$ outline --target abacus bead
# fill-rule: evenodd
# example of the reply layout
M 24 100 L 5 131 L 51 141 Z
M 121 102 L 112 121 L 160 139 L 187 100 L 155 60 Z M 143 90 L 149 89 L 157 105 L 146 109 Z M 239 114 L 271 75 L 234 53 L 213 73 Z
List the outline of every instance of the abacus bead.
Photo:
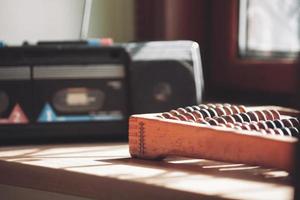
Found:
M 235 121 L 242 123 L 243 122 L 244 122 L 243 118 L 239 115 L 237 114 L 235 114 L 231 116 L 235 119 Z
M 191 107 L 195 110 L 199 110 L 202 109 L 198 106 L 195 105 Z
M 232 124 L 236 123 L 235 119 L 230 115 L 226 115 L 221 117 L 223 118 L 228 122 L 226 123 L 230 122 L 228 123 L 234 123 Z
M 293 126 L 292 122 L 288 119 L 282 119 L 281 121 L 284 125 L 286 127 L 293 127 Z
M 292 136 L 292 134 L 289 128 L 282 128 L 279 130 L 282 130 L 283 134 L 287 136 Z
M 256 113 L 252 111 L 248 112 L 247 111 L 247 115 L 250 117 L 251 121 L 255 121 L 258 122 L 259 120 L 259 119 Z
M 212 108 L 216 108 L 216 105 L 210 103 L 206 105 L 209 107 Z
M 214 118 L 209 117 L 206 117 L 205 120 L 208 121 Z
M 191 106 L 187 106 L 186 108 L 185 106 L 185 110 L 188 112 L 193 112 L 194 110 Z
M 182 114 L 179 114 L 177 117 L 182 121 L 188 121 L 188 118 Z
M 243 113 L 247 112 L 246 107 L 243 105 L 239 105 L 238 107 L 241 113 Z
M 217 112 L 214 110 L 214 109 L 210 108 L 206 110 L 210 113 L 211 118 L 212 117 L 218 116 Z
M 228 115 L 232 115 L 233 113 L 229 106 L 224 106 L 223 108 L 225 111 L 227 116 Z
M 234 129 L 238 130 L 242 130 L 243 129 L 239 126 L 235 126 Z
M 187 113 L 187 111 L 183 108 L 178 108 L 177 111 L 181 114 Z
M 268 121 L 269 120 L 274 120 L 274 118 L 272 112 L 268 110 L 263 110 L 262 112 L 264 113 Z
M 209 107 L 208 106 L 204 104 L 201 104 L 197 106 L 201 109 L 208 109 Z
M 172 115 L 172 114 L 168 112 L 164 112 L 163 114 L 162 112 L 162 116 L 167 119 L 168 119 L 173 116 Z
M 180 114 L 177 110 L 172 110 L 168 112 L 170 113 L 174 116 L 176 116 Z
M 235 114 L 240 113 L 240 111 L 238 107 L 234 105 L 233 105 L 230 107 L 233 113 Z
M 201 109 L 199 112 L 201 113 L 204 119 L 207 117 L 211 117 L 209 112 L 205 109 Z
M 181 120 L 177 117 L 179 116 L 175 116 L 173 115 L 168 119 L 179 120 Z
M 234 128 L 234 127 L 233 123 L 228 122 L 226 125 L 226 126 L 230 128 Z
M 249 114 L 243 113 L 238 114 L 241 116 L 244 122 L 251 122 L 251 120 L 249 116 L 247 115 Z
M 212 119 L 208 120 L 208 123 L 211 125 L 215 125 L 216 126 L 220 124 L 216 121 L 217 120 L 210 118 Z
M 249 130 L 250 132 L 251 129 L 249 125 L 246 125 L 244 124 L 240 127 L 244 130 Z
M 265 135 L 269 134 L 265 131 L 267 130 L 261 129 L 258 131 L 264 135 Z
M 277 128 L 275 130 L 274 128 L 274 133 L 275 131 L 276 135 L 279 135 L 284 136 L 285 135 L 283 131 L 281 129 Z
M 268 128 L 267 130 L 266 128 L 266 132 L 269 134 L 276 135 L 275 131 L 272 129 Z
M 226 111 L 221 107 L 218 107 L 214 110 L 217 112 L 218 116 L 226 115 Z
M 268 129 L 268 127 L 264 121 L 261 121 L 256 124 L 258 125 L 260 129 Z
M 269 120 L 265 121 L 265 122 L 268 127 L 269 128 L 273 128 L 271 129 L 277 128 L 274 122 L 270 120 Z
M 215 104 L 217 108 L 219 107 L 223 107 L 223 104 L 218 103 L 216 104 Z
M 241 128 L 242 124 L 243 123 L 237 122 L 233 124 L 236 126 L 240 126 Z
M 224 118 L 220 117 L 214 117 L 214 119 L 218 121 L 218 122 L 222 124 L 226 124 L 227 122 Z
M 225 124 L 219 123 L 218 126 L 223 127 L 227 127 Z
M 196 119 L 200 118 L 204 119 L 203 115 L 198 111 L 200 110 L 194 110 L 192 113 Z
M 199 118 L 196 120 L 196 122 L 201 124 L 210 125 L 208 122 L 203 119 Z
M 299 137 L 299 130 L 297 128 L 293 127 L 289 127 L 290 133 L 291 131 L 292 136 L 297 137 Z
M 263 120 L 263 121 L 267 120 L 266 116 L 265 115 L 262 111 L 254 111 L 257 115 L 259 120 Z
M 289 127 L 291 128 L 285 128 L 288 129 L 290 131 L 291 135 L 289 136 L 293 136 L 296 135 L 294 136 L 299 137 L 299 133 L 298 129 L 294 127 Z
M 195 121 L 196 121 L 196 119 L 193 114 L 192 114 L 188 112 L 189 113 L 182 114 L 190 120 Z
M 224 102 L 223 107 L 225 106 L 229 106 L 230 108 L 231 104 L 227 103 L 225 103 Z
M 285 127 L 283 122 L 278 119 L 277 119 L 273 121 L 277 128 L 284 128 Z
M 293 117 L 294 118 L 289 118 L 289 120 L 290 120 L 294 127 L 298 127 L 300 125 L 298 119 Z
M 260 128 L 259 127 L 257 124 L 252 123 L 250 124 L 249 125 L 251 129 L 252 130 L 259 131 Z
M 273 115 L 274 119 L 280 119 L 280 113 L 276 110 L 270 110 L 270 111 Z

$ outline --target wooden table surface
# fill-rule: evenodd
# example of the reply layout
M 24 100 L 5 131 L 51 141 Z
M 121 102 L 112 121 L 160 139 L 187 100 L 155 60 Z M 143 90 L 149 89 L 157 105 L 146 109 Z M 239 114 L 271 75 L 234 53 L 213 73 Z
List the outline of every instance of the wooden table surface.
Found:
M 77 196 L 99 199 L 202 199 L 237 199 L 293 199 L 293 188 L 290 183 L 290 177 L 287 172 L 239 164 L 225 163 L 205 160 L 173 157 L 162 161 L 151 161 L 131 159 L 128 150 L 128 145 L 124 143 L 91 143 L 87 144 L 69 144 L 13 146 L 0 148 L 0 184 L 10 185 Z

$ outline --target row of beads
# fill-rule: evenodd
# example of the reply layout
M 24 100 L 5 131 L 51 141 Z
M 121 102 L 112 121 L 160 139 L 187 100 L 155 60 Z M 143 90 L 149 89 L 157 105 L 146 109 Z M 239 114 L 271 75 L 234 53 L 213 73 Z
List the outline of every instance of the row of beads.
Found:
M 248 125 L 251 121 L 251 124 L 257 124 L 254 122 L 258 122 L 258 123 L 262 129 L 273 128 L 295 127 L 299 127 L 299 122 L 296 118 L 284 119 L 280 120 L 280 116 L 278 112 L 273 110 L 269 111 L 270 110 L 264 110 L 262 111 L 251 111 L 246 113 L 242 113 L 230 115 L 216 116 L 212 118 L 211 117 L 207 117 L 204 119 L 198 115 L 198 116 L 193 113 L 185 112 L 187 113 L 171 112 L 162 114 L 163 117 L 169 119 L 175 119 L 185 121 L 192 121 L 204 124 L 213 125 L 225 124 L 230 123 L 238 125 L 242 123 L 244 125 Z M 264 115 L 264 113 L 268 113 L 270 115 Z M 271 113 L 275 113 L 274 115 Z M 248 129 L 250 128 L 245 128 Z
M 200 111 L 205 111 L 200 113 L 205 116 L 203 116 L 204 118 L 208 116 L 205 115 L 211 116 L 209 117 L 224 115 L 229 115 L 237 113 L 246 112 L 246 107 L 241 105 L 239 106 L 227 104 L 221 105 L 223 104 L 211 104 L 203 105 L 205 104 L 201 104 L 197 106 L 190 106 L 183 108 L 179 108 L 175 111 L 177 111 L 182 114 L 188 112 L 193 113 L 191 112 Z
M 206 118 L 205 120 L 201 119 L 198 120 L 198 122 L 206 124 L 213 125 L 225 124 L 230 123 L 240 125 L 246 125 L 257 124 L 258 126 L 259 127 L 264 129 L 271 128 L 275 128 L 294 127 L 299 127 L 300 125 L 298 120 L 296 119 L 298 118 L 280 119 L 271 120 L 261 121 L 233 121 L 236 119 L 232 118 L 228 118 L 231 120 L 226 120 L 226 118 L 218 117 L 214 118 Z
M 291 118 L 289 119 L 283 119 L 281 120 L 277 119 L 273 121 L 269 120 L 256 122 L 257 121 L 245 122 L 237 122 L 233 123 L 229 122 L 219 122 L 213 119 L 208 119 L 201 122 L 203 124 L 217 126 L 228 127 L 233 128 L 239 130 L 259 131 L 265 134 L 282 135 L 292 136 L 299 137 L 299 130 L 295 127 L 299 127 L 299 121 L 295 118 Z
M 171 110 L 170 112 L 166 112 L 161 115 L 163 118 L 180 120 L 185 121 L 197 121 L 198 119 L 202 119 L 219 117 L 224 118 L 230 122 L 234 123 L 237 122 L 245 122 L 265 120 L 271 120 L 280 119 L 280 115 L 278 111 L 272 110 L 252 111 L 246 112 L 241 112 L 246 109 L 236 109 L 235 111 L 234 107 L 238 108 L 237 106 L 233 106 L 231 107 L 227 107 L 228 108 L 228 112 L 227 113 L 224 109 L 225 107 L 221 108 L 222 107 L 214 108 L 210 108 L 206 109 L 202 108 L 196 110 L 191 107 L 183 108 L 179 108 L 176 110 Z
M 239 106 L 227 104 L 201 104 L 197 106 L 190 106 L 183 108 L 179 108 L 176 110 L 172 110 L 169 112 L 162 113 L 159 117 L 168 119 L 172 119 L 184 121 L 188 121 L 195 122 L 208 125 L 220 126 L 234 128 L 240 130 L 252 130 L 259 131 L 265 134 L 274 134 L 281 135 L 298 136 L 299 130 L 295 127 L 299 127 L 299 122 L 296 118 L 284 119 L 280 119 L 280 115 L 278 111 L 274 110 L 248 111 L 247 113 L 245 106 Z
M 161 115 L 165 118 L 171 119 L 175 119 L 179 120 L 188 121 L 190 120 L 195 121 L 199 118 L 206 119 L 204 118 L 226 115 L 230 115 L 238 113 L 245 112 L 246 108 L 243 106 L 232 106 L 228 104 L 227 105 L 215 104 L 217 105 L 211 104 L 206 104 L 208 105 L 201 104 L 197 106 L 189 106 L 185 108 L 179 108 L 176 110 L 171 110 L 170 112 L 164 113 Z

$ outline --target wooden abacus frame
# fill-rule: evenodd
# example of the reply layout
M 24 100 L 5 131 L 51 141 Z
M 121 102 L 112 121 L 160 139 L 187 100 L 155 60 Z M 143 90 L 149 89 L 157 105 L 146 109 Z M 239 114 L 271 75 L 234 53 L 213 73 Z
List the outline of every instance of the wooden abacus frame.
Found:
M 236 130 L 231 128 L 214 126 L 209 126 L 201 124 L 176 120 L 159 118 L 157 114 L 144 114 L 140 115 L 134 115 L 130 117 L 129 126 L 129 146 L 132 157 L 146 159 L 161 159 L 167 156 L 182 156 L 224 161 L 229 162 L 242 163 L 286 170 L 291 172 L 294 168 L 294 163 L 295 145 L 298 139 L 293 137 L 285 137 L 274 135 L 264 135 L 256 131 Z M 265 107 L 255 108 L 258 109 L 265 109 Z

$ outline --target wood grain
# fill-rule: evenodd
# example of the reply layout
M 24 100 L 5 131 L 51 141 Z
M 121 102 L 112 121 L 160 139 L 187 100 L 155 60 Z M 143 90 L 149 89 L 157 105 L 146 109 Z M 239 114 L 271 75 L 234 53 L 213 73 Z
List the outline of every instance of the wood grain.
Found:
M 135 115 L 130 118 L 129 131 L 129 140 L 130 152 L 133 157 L 148 159 L 158 159 L 174 155 L 223 161 L 239 163 L 243 163 L 281 169 L 288 171 L 293 171 L 295 145 L 297 138 L 268 135 L 263 135 L 259 132 L 247 131 L 239 131 L 228 128 L 200 125 L 202 124 L 157 118 L 155 114 L 145 114 L 143 115 Z
M 236 163 L 228 163 L 199 159 L 194 159 L 179 157 L 173 157 L 160 161 L 149 161 L 130 158 L 127 143 L 92 143 L 90 144 L 71 144 L 12 146 L 0 148 L 0 184 L 9 185 L 84 197 L 95 199 L 284 199 L 291 199 L 293 195 L 293 189 L 290 185 L 290 178 L 287 172 Z

